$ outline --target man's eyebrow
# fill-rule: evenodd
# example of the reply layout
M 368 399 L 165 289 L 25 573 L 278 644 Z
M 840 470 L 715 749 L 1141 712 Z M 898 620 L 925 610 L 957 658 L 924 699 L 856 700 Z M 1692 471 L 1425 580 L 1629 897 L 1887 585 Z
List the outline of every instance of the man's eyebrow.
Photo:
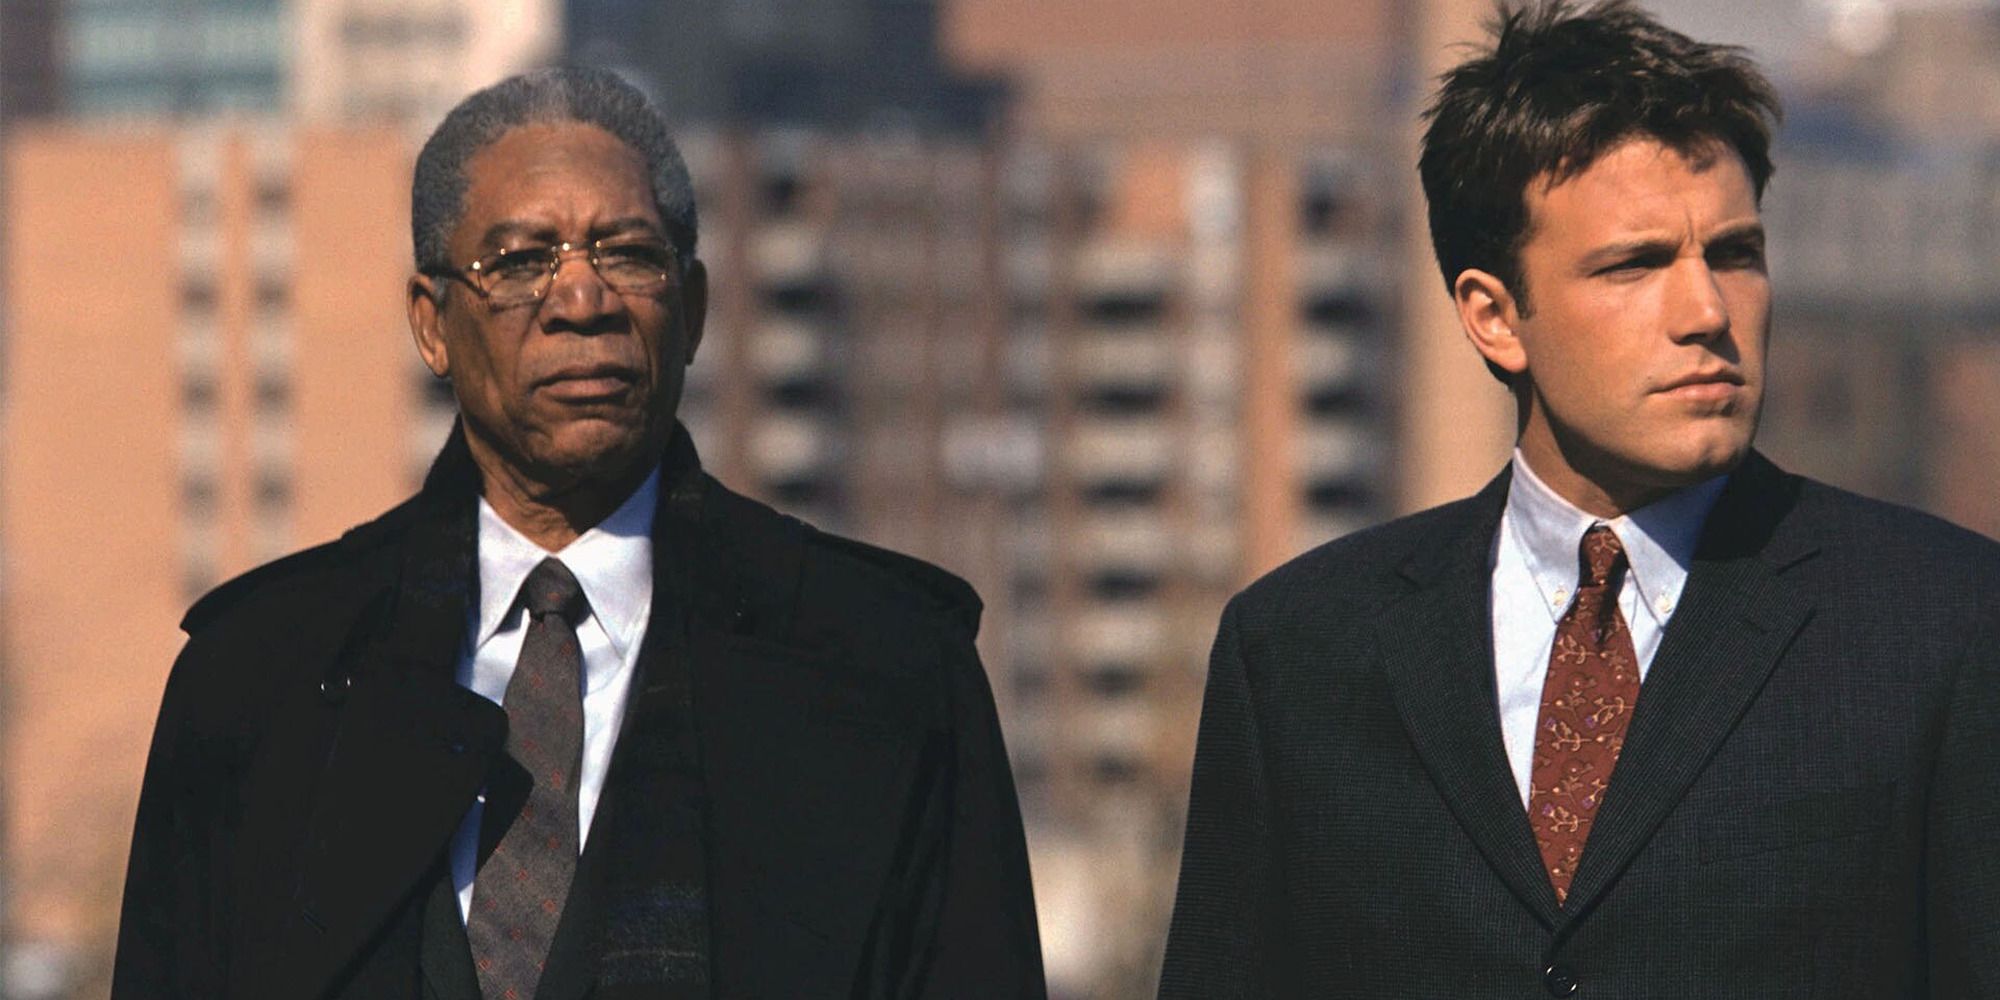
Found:
M 548 239 L 553 237 L 553 231 L 545 225 L 516 220 L 503 220 L 490 226 L 481 237 L 480 246 L 497 246 L 513 238 L 533 238 Z
M 1682 242 L 1678 237 L 1657 236 L 1636 238 L 1604 245 L 1590 251 L 1580 260 L 1580 268 L 1587 271 L 1622 261 L 1650 255 L 1677 252 Z M 1759 220 L 1749 220 L 1727 227 L 1707 237 L 1703 242 L 1704 247 L 1729 244 L 1754 243 L 1761 246 L 1765 239 L 1765 228 Z
M 1653 236 L 1620 241 L 1600 246 L 1586 253 L 1579 263 L 1580 269 L 1587 271 L 1610 264 L 1638 257 L 1661 253 L 1671 253 L 1677 250 L 1681 242 L 1677 237 Z
M 591 236 L 600 238 L 606 235 L 629 233 L 635 231 L 641 231 L 657 236 L 664 236 L 660 226 L 651 219 L 641 216 L 628 216 L 601 223 L 591 228 Z
M 1726 228 L 1712 235 L 1707 241 L 1707 245 L 1753 243 L 1760 246 L 1766 241 L 1766 230 L 1760 221 L 1750 220 Z
M 511 240 L 531 239 L 545 241 L 555 241 L 558 237 L 556 229 L 544 223 L 536 223 L 519 220 L 502 220 L 491 225 L 482 235 L 481 246 L 499 246 Z M 660 226 L 649 218 L 634 215 L 618 218 L 594 225 L 586 237 L 592 239 L 638 231 L 663 237 Z

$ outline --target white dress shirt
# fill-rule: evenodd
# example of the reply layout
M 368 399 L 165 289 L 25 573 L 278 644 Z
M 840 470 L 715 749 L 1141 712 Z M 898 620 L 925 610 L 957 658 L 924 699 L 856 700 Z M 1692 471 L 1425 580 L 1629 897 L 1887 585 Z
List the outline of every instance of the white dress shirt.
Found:
M 480 601 L 468 614 L 467 645 L 462 649 L 457 671 L 457 683 L 501 705 L 525 640 L 526 607 L 517 598 L 529 571 L 551 554 L 559 558 L 576 578 L 588 604 L 588 614 L 575 627 L 582 653 L 584 736 L 578 793 L 579 850 L 587 839 L 624 712 L 641 644 L 650 616 L 653 588 L 651 531 L 660 475 L 656 469 L 613 513 L 556 553 L 547 552 L 505 522 L 483 498 L 479 500 L 477 545 Z M 451 847 L 450 864 L 463 918 L 471 906 L 484 797 L 482 793 L 461 822 Z
M 1493 549 L 1491 588 L 1493 647 L 1499 713 L 1505 749 L 1525 807 L 1530 796 L 1535 734 L 1546 673 L 1558 623 L 1573 600 L 1580 579 L 1579 550 L 1583 535 L 1596 524 L 1608 524 L 1627 552 L 1629 568 L 1618 590 L 1617 604 L 1631 631 L 1642 686 L 1666 627 L 1679 602 L 1701 529 L 1728 476 L 1722 476 L 1683 490 L 1623 516 L 1607 520 L 1594 517 L 1559 496 L 1533 473 L 1518 448 L 1513 455 L 1510 488 Z

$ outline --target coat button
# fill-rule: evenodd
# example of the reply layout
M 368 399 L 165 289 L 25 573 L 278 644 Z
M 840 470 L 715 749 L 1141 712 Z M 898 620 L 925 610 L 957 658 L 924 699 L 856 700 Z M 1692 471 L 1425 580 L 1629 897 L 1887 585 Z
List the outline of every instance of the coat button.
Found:
M 353 676 L 346 674 L 323 678 L 319 686 L 319 692 L 323 700 L 330 704 L 338 704 L 345 698 L 353 683 Z
M 1573 995 L 1578 991 L 1580 983 L 1575 974 L 1565 966 L 1554 965 L 1546 969 L 1543 982 L 1546 990 L 1552 997 L 1567 997 Z

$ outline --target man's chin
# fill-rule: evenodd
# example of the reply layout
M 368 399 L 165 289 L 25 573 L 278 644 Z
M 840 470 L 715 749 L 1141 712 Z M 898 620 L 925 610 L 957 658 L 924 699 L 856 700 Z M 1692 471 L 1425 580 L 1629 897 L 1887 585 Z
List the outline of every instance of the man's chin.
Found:
M 1750 440 L 1748 435 L 1733 435 L 1692 442 L 1678 453 L 1661 457 L 1653 464 L 1661 485 L 1676 488 L 1695 485 L 1733 471 L 1750 453 Z
M 639 468 L 657 461 L 659 446 L 642 428 L 595 421 L 568 425 L 550 437 L 532 458 L 535 464 L 548 472 L 549 481 L 577 484 L 606 483 L 623 479 L 635 473 Z

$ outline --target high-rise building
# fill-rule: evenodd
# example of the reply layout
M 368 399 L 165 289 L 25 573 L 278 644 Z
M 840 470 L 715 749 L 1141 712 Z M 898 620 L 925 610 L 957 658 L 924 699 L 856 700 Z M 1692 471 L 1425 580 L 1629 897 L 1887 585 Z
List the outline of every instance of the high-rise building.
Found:
M 550 62 L 559 54 L 562 11 L 558 0 L 494 0 L 476 4 L 453 0 L 107 0 L 4 0 L 5 28 L 0 33 L 0 94 L 9 117 L 31 116 L 59 106 L 68 114 L 129 120 L 166 117 L 191 119 L 220 113 L 311 121 L 394 122 L 427 126 L 467 93 L 510 74 Z
M 134 118 L 230 112 L 275 112 L 283 106 L 289 63 L 286 6 L 281 0 L 71 0 L 62 6 L 62 23 L 58 30 L 65 110 L 75 115 Z
M 1012 686 L 1018 761 L 1037 851 L 1052 978 L 1068 990 L 1093 996 L 1145 991 L 1167 915 L 1207 651 L 1224 599 L 1255 575 L 1307 547 L 1386 517 L 1395 499 L 1388 460 L 1396 401 L 1390 389 L 1399 275 L 1383 247 L 1394 247 L 1399 211 L 1375 149 L 1335 139 L 1284 145 L 1220 139 L 1116 139 L 1018 144 L 1004 174 L 1005 303 L 1014 349 L 1034 359 L 1014 401 L 1016 420 L 1038 425 L 1044 459 L 1036 488 L 1017 499 L 1002 535 L 1016 546 L 998 675 Z
M 1476 464 L 1490 469 L 1505 446 L 1483 430 L 1505 396 L 1496 385 L 1411 399 L 1397 389 L 1429 355 L 1412 347 L 1423 337 L 1457 341 L 1414 296 L 1434 289 L 1414 177 L 1414 95 L 1428 37 L 1403 4 L 1263 1 L 1219 7 L 1180 0 L 961 0 L 950 8 L 948 43 L 959 64 L 1006 79 L 1010 92 L 1002 235 L 1010 348 L 1041 359 L 1040 378 L 1015 412 L 1039 432 L 1042 474 L 1001 535 L 1016 544 L 999 677 L 1017 689 L 1009 719 L 1027 804 L 1052 986 L 1066 995 L 1149 996 L 1171 901 L 1206 656 L 1224 599 L 1251 579 L 1302 550 L 1399 512 L 1409 492 L 1405 424 L 1451 425 L 1457 454 L 1494 443 Z
M 1759 444 L 1795 469 L 1868 494 L 1928 509 L 1990 534 L 2000 524 L 2000 467 L 1987 460 L 1986 442 L 2000 439 L 2000 424 L 1979 398 L 1992 387 L 1991 356 L 2000 339 L 2000 126 L 1996 103 L 1980 95 L 2000 94 L 2000 9 L 1974 4 L 1885 9 L 1861 31 L 1850 22 L 1808 60 L 1791 95 L 1788 121 L 1777 145 L 1778 169 L 1766 198 L 1776 310 L 1770 396 Z
M 956 73 L 941 59 L 937 40 L 940 0 L 583 0 L 568 0 L 565 6 L 564 45 L 567 61 L 617 70 L 643 87 L 673 122 L 689 124 L 745 124 L 900 131 L 976 131 L 989 118 L 997 92 L 992 85 Z
M 310 121 L 402 121 L 426 129 L 468 93 L 517 72 L 552 61 L 559 53 L 562 9 L 557 0 L 489 0 L 477 4 L 455 0 L 316 0 L 292 3 L 293 34 L 290 108 L 298 119 Z
M 175 625 L 190 599 L 223 578 L 283 552 L 329 538 L 402 496 L 439 430 L 418 420 L 425 390 L 403 320 L 409 149 L 399 134 L 187 127 L 139 132 L 35 127 L 13 135 L 7 150 L 4 278 L 10 290 L 7 383 L 0 423 L 0 515 L 7 698 L 0 771 L 7 801 L 8 924 L 12 937 L 68 956 L 78 996 L 101 996 L 137 785 L 162 682 L 180 641 Z

